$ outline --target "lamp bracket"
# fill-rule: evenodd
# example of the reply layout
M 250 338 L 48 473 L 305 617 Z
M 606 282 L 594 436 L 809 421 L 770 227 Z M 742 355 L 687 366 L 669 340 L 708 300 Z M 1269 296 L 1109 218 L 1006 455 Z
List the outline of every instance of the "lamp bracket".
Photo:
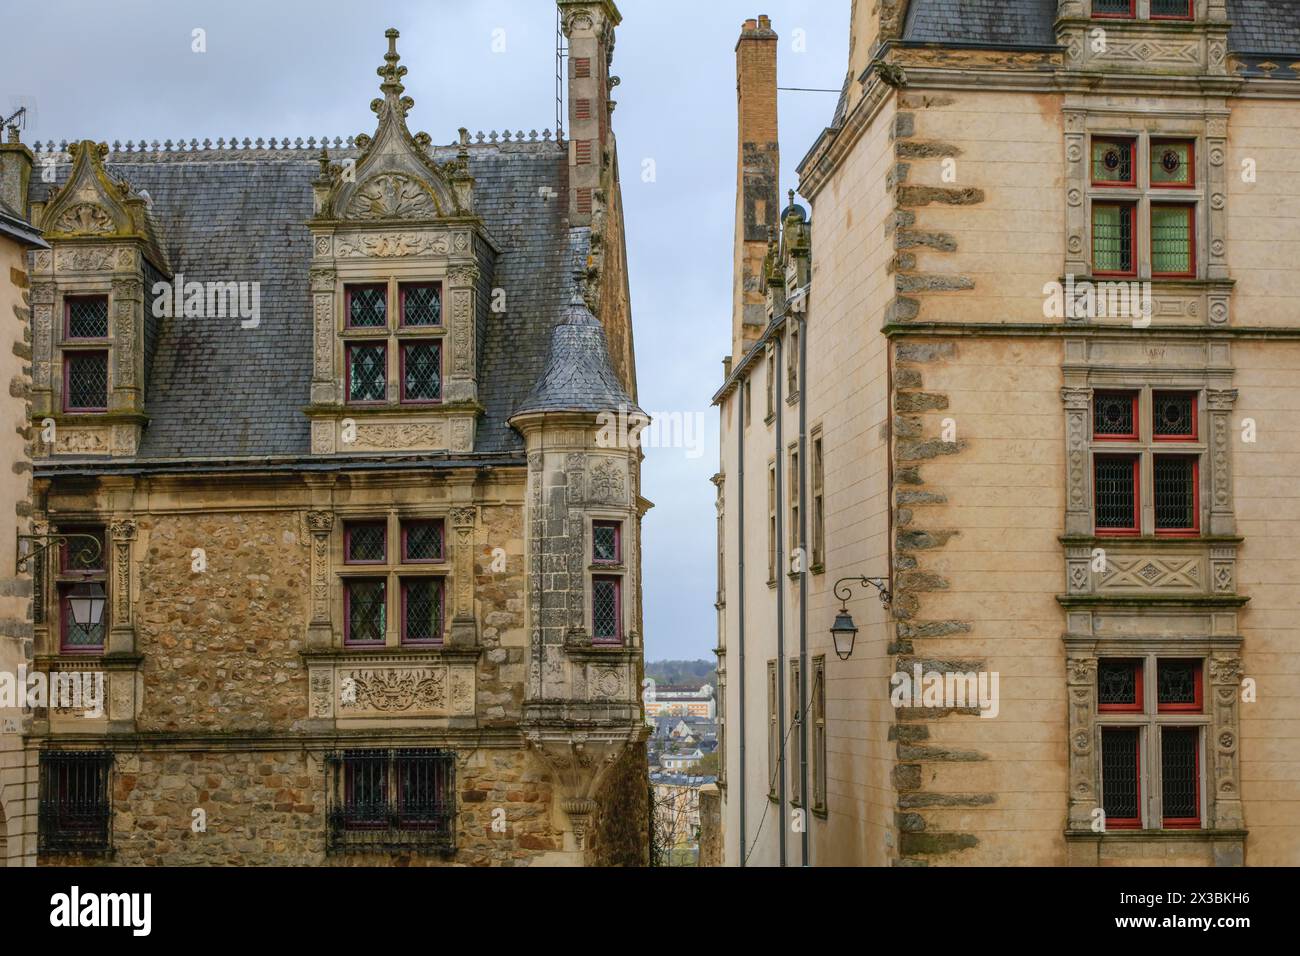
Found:
M 103 546 L 99 538 L 90 534 L 70 532 L 71 533 L 49 533 L 42 535 L 18 535 L 16 569 L 21 573 L 29 562 L 43 554 L 56 544 L 63 545 L 75 540 L 86 541 L 75 554 L 71 555 L 73 561 L 89 569 L 102 554 Z M 29 547 L 24 551 L 23 546 L 25 542 Z
M 882 606 L 888 610 L 893 595 L 888 588 L 888 580 L 881 578 L 871 578 L 863 576 L 851 576 L 839 580 L 834 584 L 833 592 L 845 605 L 852 598 L 852 584 L 856 583 L 864 587 L 869 586 L 873 587 L 879 592 L 879 596 Z

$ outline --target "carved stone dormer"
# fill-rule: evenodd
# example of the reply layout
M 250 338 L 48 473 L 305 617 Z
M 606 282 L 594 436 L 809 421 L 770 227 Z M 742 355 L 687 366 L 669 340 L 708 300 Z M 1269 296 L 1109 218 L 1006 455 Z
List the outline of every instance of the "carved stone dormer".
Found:
M 37 455 L 92 455 L 135 456 L 146 421 L 146 393 L 157 322 L 146 308 L 146 291 L 172 274 L 146 199 L 124 180 L 114 180 L 103 165 L 108 147 L 88 140 L 68 147 L 73 166 L 66 182 L 47 202 L 33 211 L 51 248 L 32 255 L 33 369 L 32 415 L 37 434 Z
M 406 120 L 413 103 L 400 81 L 407 71 L 396 52 L 397 30 L 389 29 L 385 64 L 378 69 L 383 96 L 370 104 L 379 117 L 375 135 L 355 137 L 361 155 L 338 165 L 322 150 L 320 178 L 314 183 L 313 256 L 310 281 L 314 327 L 314 358 L 310 407 L 313 454 L 405 454 L 437 451 L 472 452 L 479 412 L 476 346 L 482 299 L 497 250 L 474 211 L 474 185 L 465 130 L 456 157 L 440 164 L 434 158 L 428 133 L 410 134 Z

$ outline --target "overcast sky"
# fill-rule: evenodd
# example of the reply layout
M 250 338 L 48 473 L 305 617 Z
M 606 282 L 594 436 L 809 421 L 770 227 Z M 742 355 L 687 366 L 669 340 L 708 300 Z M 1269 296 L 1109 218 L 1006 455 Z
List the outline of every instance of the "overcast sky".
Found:
M 398 27 L 407 94 L 415 99 L 411 129 L 428 131 L 436 143 L 451 143 L 460 125 L 476 131 L 554 128 L 555 7 L 549 0 L 423 0 L 353 3 L 332 0 L 43 0 L 11 13 L 0 68 L 0 106 L 30 108 L 24 139 L 166 140 L 343 136 L 374 132 L 369 102 L 376 95 L 387 26 Z M 641 407 L 649 412 L 704 416 L 700 447 L 648 449 L 641 491 L 657 505 L 644 522 L 646 659 L 710 657 L 716 641 L 714 488 L 708 481 L 718 467 L 717 417 L 709 402 L 721 379 L 721 358 L 729 352 L 736 145 L 734 48 L 743 20 L 767 12 L 780 36 L 780 85 L 839 89 L 847 67 L 849 0 L 617 0 L 625 19 L 618 32 L 614 71 L 620 76 L 614 125 L 620 148 Z M 794 167 L 832 116 L 837 97 L 830 93 L 781 93 L 782 192 L 797 185 Z M 194 29 L 205 30 L 206 53 L 192 52 Z

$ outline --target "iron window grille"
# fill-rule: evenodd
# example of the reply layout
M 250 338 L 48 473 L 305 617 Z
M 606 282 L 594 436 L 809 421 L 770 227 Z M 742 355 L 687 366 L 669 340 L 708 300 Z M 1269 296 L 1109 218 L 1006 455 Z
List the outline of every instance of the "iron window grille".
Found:
M 410 564 L 431 563 L 440 563 L 445 561 L 445 528 L 443 519 L 405 521 L 401 523 L 402 546 L 402 563 Z
M 1185 19 L 1189 20 L 1195 18 L 1191 0 L 1151 0 L 1151 19 Z
M 107 350 L 79 351 L 64 352 L 64 410 L 68 412 L 107 412 L 108 372 L 108 354 Z
M 1158 391 L 1153 393 L 1153 438 L 1157 441 L 1198 441 L 1197 400 L 1197 392 L 1162 392 Z
M 39 756 L 38 851 L 49 853 L 106 853 L 111 851 L 112 822 L 111 785 L 113 754 L 105 751 L 43 751 Z
M 1099 202 L 1093 202 L 1092 216 L 1093 274 L 1100 276 L 1132 277 L 1137 275 L 1136 206 L 1131 203 Z
M 439 577 L 419 577 L 401 579 L 402 615 L 402 640 L 404 644 L 441 644 L 444 635 L 445 592 L 444 581 Z
M 1105 187 L 1136 187 L 1137 153 L 1136 140 L 1131 138 L 1107 138 L 1097 137 L 1092 140 L 1092 182 L 1094 186 Z
M 592 552 L 592 563 L 597 564 L 617 565 L 622 563 L 621 544 L 621 523 L 613 521 L 597 521 L 593 523 L 592 535 L 593 539 Z
M 402 402 L 410 404 L 425 404 L 441 402 L 442 396 L 442 343 L 438 341 L 412 341 L 402 343 L 400 354 L 401 362 Z
M 347 386 L 348 402 L 354 404 L 379 403 L 385 401 L 387 393 L 387 349 L 383 343 L 349 343 L 346 348 L 347 356 Z
M 1132 455 L 1096 455 L 1094 461 L 1095 525 L 1098 534 L 1139 534 L 1139 458 Z
M 1109 727 L 1102 730 L 1102 802 L 1105 815 L 1105 824 L 1108 829 L 1137 829 L 1141 827 L 1141 733 L 1137 727 Z
M 1107 659 L 1099 662 L 1097 676 L 1098 712 L 1140 713 L 1144 710 L 1143 665 L 1142 660 L 1123 660 Z
M 425 284 L 404 284 L 399 287 L 401 327 L 435 327 L 442 325 L 442 296 L 440 284 L 432 283 Z
M 1200 729 L 1196 727 L 1174 727 L 1166 726 L 1161 729 L 1161 772 L 1163 815 L 1163 826 L 1168 829 L 1195 829 L 1201 826 L 1200 789 Z
M 103 339 L 109 336 L 108 317 L 108 302 L 106 296 L 87 296 L 65 298 L 65 339 Z
M 349 750 L 327 756 L 330 792 L 328 816 L 328 851 L 387 851 L 397 850 L 451 854 L 456 850 L 455 752 L 438 749 L 394 749 L 390 750 Z
M 1190 205 L 1175 205 L 1153 204 L 1151 208 L 1151 260 L 1153 277 L 1191 277 L 1196 275 L 1195 234 L 1195 207 Z
M 617 577 L 597 576 L 592 578 L 592 630 L 593 640 L 598 643 L 617 644 L 622 642 L 621 613 L 621 579 Z
M 347 313 L 347 328 L 352 329 L 382 329 L 387 327 L 387 288 L 383 285 L 359 285 L 346 287 Z
M 1093 414 L 1094 439 L 1113 441 L 1119 440 L 1134 441 L 1139 439 L 1138 425 L 1139 421 L 1139 401 L 1137 392 L 1096 391 L 1094 395 Z
M 1153 460 L 1153 476 L 1156 534 L 1193 535 L 1199 532 L 1199 464 L 1197 456 L 1179 455 L 1154 455 Z
M 1126 18 L 1130 19 L 1136 17 L 1136 0 L 1092 0 L 1092 15 L 1096 18 Z
M 1157 662 L 1157 706 L 1160 713 L 1203 713 L 1203 696 L 1202 663 L 1199 659 L 1188 660 L 1162 659 Z
M 383 521 L 369 521 L 365 522 L 347 522 L 344 527 L 345 564 L 385 564 L 387 554 L 386 541 L 387 528 Z
M 387 581 L 381 577 L 380 578 L 349 579 L 344 582 L 345 643 L 349 645 L 381 645 L 385 643 L 386 627 L 386 609 Z

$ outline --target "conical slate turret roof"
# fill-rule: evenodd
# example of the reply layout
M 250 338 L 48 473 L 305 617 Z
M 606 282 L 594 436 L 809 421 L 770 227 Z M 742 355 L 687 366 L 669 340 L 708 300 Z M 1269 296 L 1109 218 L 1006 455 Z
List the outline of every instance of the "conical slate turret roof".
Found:
M 574 412 L 583 413 L 620 412 L 644 414 L 629 396 L 612 368 L 604 327 L 588 308 L 583 295 L 584 272 L 575 265 L 571 297 L 552 333 L 549 357 L 545 371 L 512 417 L 549 412 Z

